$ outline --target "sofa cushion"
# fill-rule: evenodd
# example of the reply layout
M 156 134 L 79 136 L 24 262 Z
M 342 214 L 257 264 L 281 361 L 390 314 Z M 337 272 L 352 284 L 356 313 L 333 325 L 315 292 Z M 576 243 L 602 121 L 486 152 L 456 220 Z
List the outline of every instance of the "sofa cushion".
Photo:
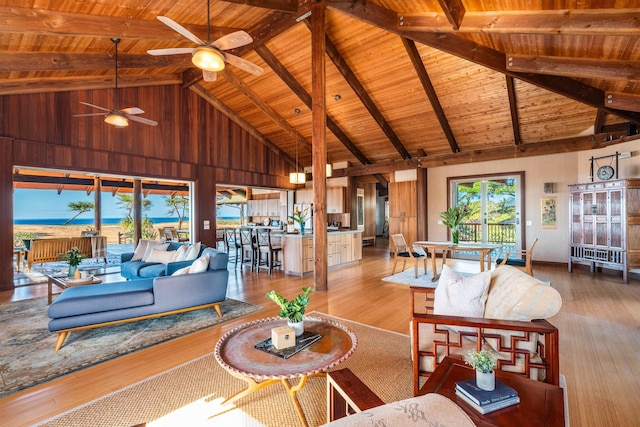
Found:
M 506 265 L 495 269 L 493 272 L 484 314 L 484 318 L 509 320 L 528 321 L 535 319 L 544 319 L 554 316 L 560 310 L 562 303 L 561 296 L 557 290 L 535 278 L 530 276 L 514 267 Z
M 425 395 L 386 404 L 344 417 L 324 425 L 333 427 L 380 426 L 451 426 L 462 427 L 467 426 L 471 427 L 476 426 L 465 412 L 451 400 L 444 396 L 434 393 L 430 393 Z
M 167 243 L 157 244 L 149 243 L 142 259 L 142 261 L 147 262 L 151 262 L 149 258 L 154 250 L 161 251 L 167 251 L 169 244 Z
M 147 305 L 154 304 L 153 280 L 136 280 L 136 281 L 108 283 L 67 288 L 61 294 L 49 307 L 48 314 L 50 318 L 57 318 L 75 316 L 90 313 L 103 312 Z
M 121 264 L 121 274 L 124 278 L 131 279 L 136 279 L 140 277 L 139 271 L 149 266 L 156 265 L 156 263 L 149 263 L 145 262 L 141 261 L 132 261 L 126 262 Z
M 151 264 L 139 270 L 138 275 L 142 278 L 150 278 L 164 276 L 166 273 L 166 264 Z
M 189 274 L 201 273 L 207 271 L 209 266 L 210 256 L 209 254 L 205 254 L 194 261 L 189 270 Z
M 491 275 L 490 271 L 484 272 L 470 276 L 464 276 L 454 270 L 446 265 L 444 265 L 435 291 L 434 306 L 433 314 L 461 316 L 464 317 L 483 317 Z

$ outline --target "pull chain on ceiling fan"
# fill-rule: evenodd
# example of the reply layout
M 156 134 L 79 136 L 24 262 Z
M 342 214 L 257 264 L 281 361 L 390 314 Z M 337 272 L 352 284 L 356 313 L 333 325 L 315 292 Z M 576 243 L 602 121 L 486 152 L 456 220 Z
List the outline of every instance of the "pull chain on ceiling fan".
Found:
M 197 67 L 203 71 L 203 79 L 206 81 L 215 81 L 217 77 L 217 72 L 222 71 L 225 67 L 225 63 L 231 64 L 245 71 L 255 75 L 262 75 L 263 69 L 255 64 L 242 58 L 223 51 L 236 48 L 241 47 L 253 42 L 253 40 L 249 34 L 242 30 L 231 33 L 221 37 L 215 41 L 211 42 L 210 38 L 211 34 L 210 1 L 207 1 L 207 41 L 205 42 L 185 28 L 171 19 L 165 16 L 159 16 L 156 18 L 186 38 L 198 45 L 196 48 L 171 48 L 147 50 L 148 53 L 155 56 L 162 55 L 183 54 L 192 53 L 192 63 Z
M 115 109 L 109 109 L 85 102 L 80 102 L 81 104 L 100 110 L 108 112 L 107 114 L 101 113 L 94 113 L 74 115 L 73 117 L 104 116 L 104 121 L 107 123 L 120 128 L 128 126 L 130 120 L 149 125 L 156 126 L 158 123 L 152 120 L 136 116 L 136 115 L 145 113 L 142 109 L 135 107 L 126 108 L 121 110 L 119 108 L 118 72 L 118 45 L 121 39 L 117 38 L 112 38 L 111 40 L 115 45 Z

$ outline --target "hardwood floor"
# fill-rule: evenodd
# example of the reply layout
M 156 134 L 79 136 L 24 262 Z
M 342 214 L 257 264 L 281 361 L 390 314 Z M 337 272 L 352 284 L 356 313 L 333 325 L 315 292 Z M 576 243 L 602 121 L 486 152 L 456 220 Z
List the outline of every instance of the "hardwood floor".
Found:
M 640 414 L 637 404 L 640 393 L 640 326 L 640 280 L 632 278 L 626 286 L 618 275 L 593 274 L 579 268 L 570 275 L 563 266 L 534 266 L 534 273 L 540 280 L 549 280 L 564 298 L 560 314 L 549 320 L 560 329 L 560 370 L 567 380 L 570 422 L 574 426 L 640 426 Z M 264 306 L 264 310 L 253 315 L 118 358 L 66 376 L 37 387 L 0 399 L 0 424 L 4 426 L 27 426 L 210 352 L 221 335 L 237 325 L 253 319 L 277 315 L 277 307 L 265 298 L 265 293 L 274 288 L 287 297 L 297 294 L 303 286 L 313 286 L 313 277 L 299 278 L 275 272 L 270 276 L 265 272 L 255 273 L 238 269 L 230 273 L 228 296 Z M 329 291 L 312 293 L 308 311 L 318 311 L 398 332 L 408 333 L 409 315 L 409 287 L 379 280 L 391 273 L 392 262 L 386 250 L 386 241 L 377 238 L 376 247 L 363 247 L 364 261 L 329 272 Z M 0 302 L 46 295 L 46 285 L 38 285 L 0 293 Z

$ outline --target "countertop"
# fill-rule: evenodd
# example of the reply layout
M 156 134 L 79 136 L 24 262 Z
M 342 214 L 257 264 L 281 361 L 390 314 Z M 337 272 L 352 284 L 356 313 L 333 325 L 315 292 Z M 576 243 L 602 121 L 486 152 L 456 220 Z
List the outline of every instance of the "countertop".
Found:
M 339 229 L 341 230 L 335 230 L 327 231 L 327 235 L 346 234 L 361 233 L 365 230 L 363 230 Z M 313 233 L 306 233 L 302 235 L 298 233 L 289 233 L 283 232 L 282 237 L 292 238 L 313 237 Z

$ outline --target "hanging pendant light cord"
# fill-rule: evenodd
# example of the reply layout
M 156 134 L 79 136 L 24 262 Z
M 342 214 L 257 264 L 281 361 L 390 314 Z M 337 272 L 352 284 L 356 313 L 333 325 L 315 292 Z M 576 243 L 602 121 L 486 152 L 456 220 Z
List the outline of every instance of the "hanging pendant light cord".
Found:
M 211 29 L 210 20 L 211 22 L 210 15 L 210 0 L 207 0 L 207 44 L 210 44 L 211 42 Z
M 118 84 L 118 45 L 121 39 L 117 38 L 112 38 L 111 40 L 115 45 L 115 110 L 119 110 L 119 105 Z

